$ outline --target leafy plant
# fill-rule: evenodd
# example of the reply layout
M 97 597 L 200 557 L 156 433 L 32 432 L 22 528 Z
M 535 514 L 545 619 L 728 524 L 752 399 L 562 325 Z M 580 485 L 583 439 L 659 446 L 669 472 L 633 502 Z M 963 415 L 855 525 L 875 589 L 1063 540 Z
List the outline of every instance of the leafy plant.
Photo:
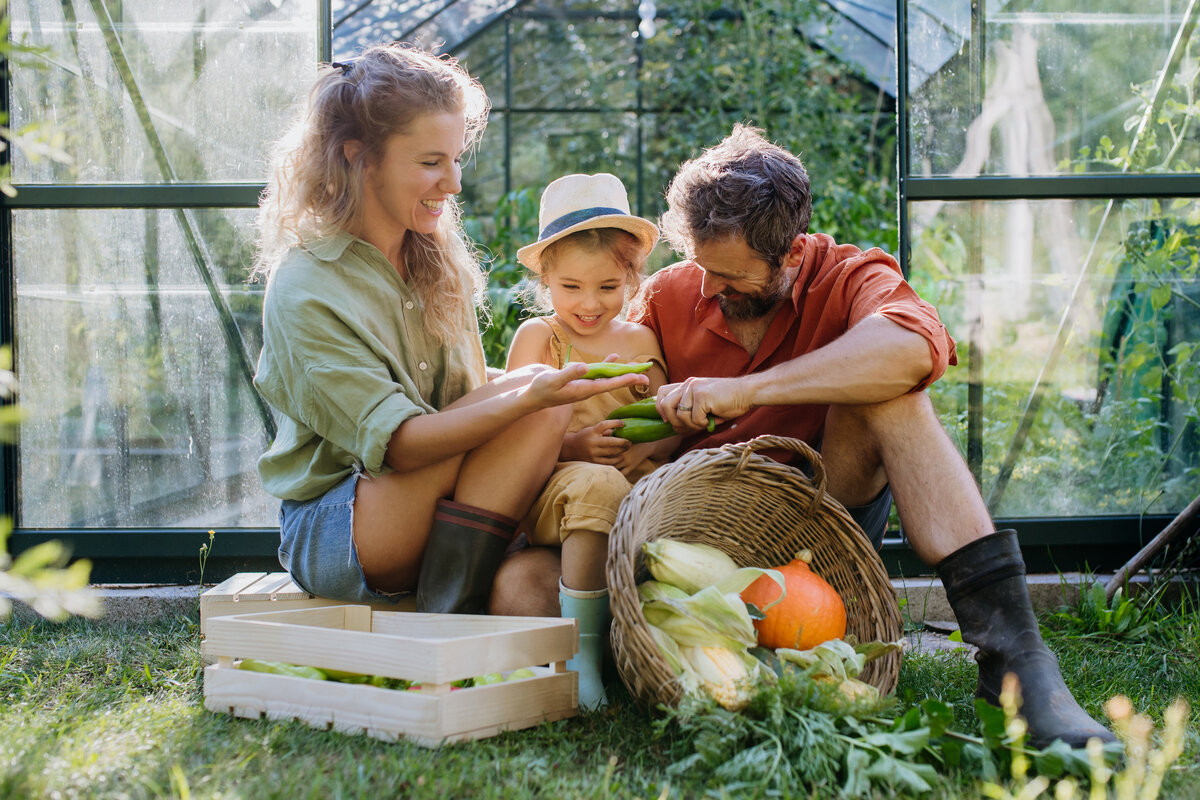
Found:
M 538 196 L 532 189 L 523 188 L 505 194 L 490 217 L 464 217 L 464 228 L 467 235 L 482 251 L 489 264 L 487 297 L 488 307 L 481 316 L 486 325 L 482 336 L 486 361 L 489 366 L 504 368 L 508 346 L 517 327 L 528 313 L 522 297 L 529 287 L 526 268 L 516 260 L 518 248 L 537 240 Z
M 686 701 L 656 724 L 660 734 L 675 733 L 676 759 L 667 772 L 701 780 L 726 791 L 787 796 L 866 797 L 883 791 L 898 796 L 922 796 L 948 776 L 960 782 L 998 785 L 1004 775 L 1035 771 L 1045 781 L 1072 776 L 1085 779 L 1097 769 L 1094 753 L 1057 743 L 1041 751 L 1024 745 L 1024 723 L 1015 716 L 1015 701 L 1006 711 L 976 700 L 980 729 L 977 735 L 954 730 L 954 710 L 946 703 L 928 698 L 894 718 L 883 715 L 895 700 L 850 700 L 833 689 L 812 680 L 806 671 L 786 667 L 775 686 L 762 686 L 744 711 L 733 713 L 708 702 Z M 1119 744 L 1100 750 L 1100 767 L 1105 769 L 1119 757 Z
M 1124 587 L 1117 589 L 1110 602 L 1103 583 L 1094 580 L 1086 590 L 1082 591 L 1077 607 L 1062 610 L 1049 616 L 1047 620 L 1079 636 L 1101 636 L 1134 640 L 1146 639 L 1156 633 L 1162 613 L 1155 593 L 1147 600 L 1125 596 Z

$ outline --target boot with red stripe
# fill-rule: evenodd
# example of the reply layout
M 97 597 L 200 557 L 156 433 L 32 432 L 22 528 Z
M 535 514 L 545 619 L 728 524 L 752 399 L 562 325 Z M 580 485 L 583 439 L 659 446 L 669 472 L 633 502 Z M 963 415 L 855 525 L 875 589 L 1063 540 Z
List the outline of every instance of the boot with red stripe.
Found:
M 515 535 L 517 522 L 511 518 L 473 506 L 443 499 L 438 502 L 418 581 L 416 600 L 417 612 L 480 614 L 486 613 L 494 577 L 505 552 Z

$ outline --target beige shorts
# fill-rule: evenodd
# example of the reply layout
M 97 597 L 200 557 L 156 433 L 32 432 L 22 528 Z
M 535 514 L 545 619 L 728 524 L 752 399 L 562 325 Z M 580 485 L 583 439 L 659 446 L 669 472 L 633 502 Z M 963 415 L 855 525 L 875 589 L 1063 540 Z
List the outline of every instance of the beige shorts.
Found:
M 533 545 L 558 547 L 572 532 L 581 531 L 608 534 L 613 526 L 621 502 L 633 487 L 616 467 L 586 462 L 573 461 L 559 463 L 521 525 Z

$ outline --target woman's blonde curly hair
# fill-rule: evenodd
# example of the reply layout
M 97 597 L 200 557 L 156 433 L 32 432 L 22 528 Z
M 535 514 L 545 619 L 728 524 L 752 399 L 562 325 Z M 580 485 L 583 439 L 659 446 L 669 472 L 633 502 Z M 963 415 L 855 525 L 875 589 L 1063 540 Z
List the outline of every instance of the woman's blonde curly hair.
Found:
M 481 85 L 452 58 L 436 56 L 408 45 L 396 43 L 369 47 L 350 63 L 322 67 L 298 122 L 276 146 L 269 181 L 261 200 L 258 221 L 258 250 L 251 276 L 269 278 L 291 248 L 339 232 L 354 232 L 362 219 L 365 165 L 382 158 L 389 137 L 406 131 L 416 119 L 427 114 L 462 113 L 466 121 L 465 150 L 476 145 L 486 125 L 489 101 Z M 446 203 L 436 231 L 431 235 L 410 231 L 405 235 L 401 253 L 410 282 L 422 303 L 428 328 L 444 345 L 460 340 L 465 329 L 476 329 L 476 308 L 484 296 L 486 281 L 476 253 L 464 240 L 459 204 L 451 197 Z M 351 161 L 344 153 L 345 143 L 358 140 L 363 146 Z

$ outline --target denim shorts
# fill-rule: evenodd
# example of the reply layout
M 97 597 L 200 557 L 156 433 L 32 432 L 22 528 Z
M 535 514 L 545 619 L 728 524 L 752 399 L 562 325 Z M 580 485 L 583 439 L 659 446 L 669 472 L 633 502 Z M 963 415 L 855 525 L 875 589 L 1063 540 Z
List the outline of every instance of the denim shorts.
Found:
M 349 603 L 396 602 L 410 592 L 384 593 L 369 588 L 358 560 L 352 533 L 353 506 L 361 471 L 356 469 L 351 475 L 321 496 L 307 501 L 283 500 L 280 510 L 281 541 L 277 556 L 282 567 L 289 572 L 296 584 L 309 593 L 322 597 Z

